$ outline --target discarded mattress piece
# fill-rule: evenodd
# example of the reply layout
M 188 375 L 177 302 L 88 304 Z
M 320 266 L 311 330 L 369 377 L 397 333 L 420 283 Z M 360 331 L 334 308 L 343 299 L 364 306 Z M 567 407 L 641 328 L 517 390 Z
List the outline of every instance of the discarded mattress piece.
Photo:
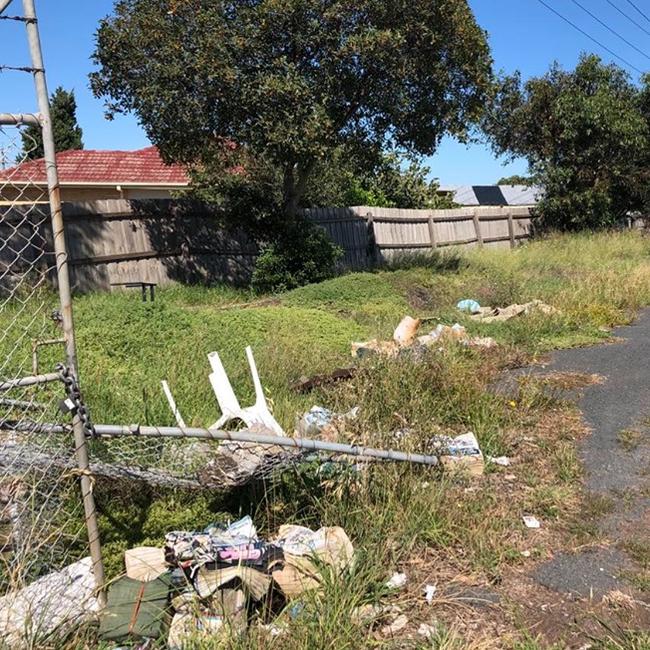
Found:
M 382 341 L 375 339 L 363 342 L 352 342 L 351 347 L 351 353 L 353 357 L 360 358 L 375 354 L 390 357 L 397 357 L 405 352 L 420 351 L 430 348 L 442 348 L 449 343 L 456 343 L 470 347 L 485 348 L 491 348 L 497 345 L 496 341 L 490 337 L 469 337 L 465 327 L 457 323 L 450 325 L 439 324 L 428 333 L 417 336 L 417 332 L 422 320 L 406 316 L 400 323 L 394 334 L 394 341 Z
M 541 301 L 536 299 L 527 303 L 521 304 L 513 304 L 503 308 L 482 308 L 471 316 L 472 319 L 485 323 L 503 322 L 519 316 L 537 313 L 549 316 L 557 315 L 561 313 L 558 309 Z
M 56 633 L 63 635 L 85 622 L 95 619 L 100 609 L 99 602 L 95 596 L 95 580 L 93 575 L 91 557 L 86 557 L 57 572 L 51 573 L 37 580 L 18 592 L 9 593 L 0 599 L 0 638 L 9 648 L 34 648 L 34 639 Z

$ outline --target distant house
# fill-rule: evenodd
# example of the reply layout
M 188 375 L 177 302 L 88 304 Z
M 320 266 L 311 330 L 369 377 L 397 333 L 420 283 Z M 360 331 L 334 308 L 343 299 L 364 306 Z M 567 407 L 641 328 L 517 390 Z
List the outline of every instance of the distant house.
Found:
M 101 199 L 149 199 L 170 198 L 173 192 L 185 189 L 189 186 L 189 178 L 181 166 L 164 164 L 155 145 L 134 151 L 86 150 L 73 150 L 57 153 L 57 164 L 62 201 L 89 201 Z M 35 159 L 10 168 L 0 169 L 0 203 L 20 203 L 47 202 L 47 185 L 44 159 Z
M 454 202 L 462 206 L 533 206 L 537 204 L 541 195 L 541 189 L 535 186 L 517 185 L 476 185 L 472 186 L 441 187 L 439 191 L 452 197 Z

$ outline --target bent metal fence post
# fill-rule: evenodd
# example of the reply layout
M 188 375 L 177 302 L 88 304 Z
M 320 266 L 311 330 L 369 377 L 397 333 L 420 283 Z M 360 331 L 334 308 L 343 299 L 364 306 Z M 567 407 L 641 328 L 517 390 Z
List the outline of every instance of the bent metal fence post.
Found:
M 31 59 L 30 67 L 0 66 L 2 70 L 33 75 L 39 114 L 0 113 L 0 451 L 14 450 L 13 459 L 38 455 L 39 463 L 28 466 L 0 460 L 0 593 L 19 586 L 90 551 L 96 584 L 103 587 L 104 577 L 96 513 L 89 468 L 86 436 L 88 427 L 77 386 L 78 375 L 67 254 L 47 87 L 34 0 L 22 0 L 23 16 L 3 15 L 12 0 L 0 0 L 0 17 L 13 22 L 0 24 L 3 29 L 24 23 Z M 57 404 L 65 396 L 73 416 L 73 437 L 17 435 L 6 423 L 58 421 L 63 417 Z M 63 338 L 63 343 L 42 354 L 51 372 L 32 375 L 32 356 L 35 345 L 56 338 Z M 42 156 L 48 183 L 41 182 L 42 166 L 21 164 Z M 81 485 L 83 513 L 79 509 L 80 499 L 74 496 L 77 482 Z M 64 461 L 75 458 L 74 468 Z M 89 540 L 84 541 L 84 522 Z

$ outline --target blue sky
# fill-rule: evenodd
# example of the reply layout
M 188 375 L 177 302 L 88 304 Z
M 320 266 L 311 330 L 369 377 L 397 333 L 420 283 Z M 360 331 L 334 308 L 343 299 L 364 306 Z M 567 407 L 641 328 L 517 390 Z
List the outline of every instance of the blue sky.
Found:
M 93 49 L 93 36 L 99 19 L 111 12 L 112 0 L 36 0 L 50 91 L 59 85 L 75 89 L 78 105 L 78 118 L 83 129 L 86 148 L 109 149 L 134 149 L 149 144 L 135 117 L 120 117 L 111 122 L 104 120 L 102 103 L 89 92 L 87 75 L 93 69 L 89 57 Z M 554 59 L 569 69 L 574 66 L 581 51 L 594 51 L 608 61 L 618 61 L 554 14 L 537 0 L 469 0 L 478 21 L 488 33 L 496 68 L 510 72 L 518 68 L 525 77 L 542 74 Z M 438 177 L 442 184 L 492 184 L 503 175 L 526 172 L 525 161 L 517 161 L 504 167 L 483 144 L 466 146 L 447 138 L 434 156 L 427 161 L 433 176 Z M 589 16 L 572 0 L 544 0 L 548 4 L 637 68 L 648 70 L 649 59 L 619 39 Z M 29 112 L 35 109 L 31 79 L 26 73 L 0 72 L 0 112 Z M 577 0 L 622 36 L 644 52 L 650 52 L 650 36 L 619 13 L 605 0 Z M 0 65 L 24 65 L 29 61 L 23 29 L 19 23 L 0 21 Z M 650 22 L 637 13 L 628 0 L 611 0 L 649 32 Z M 635 4 L 650 17 L 650 0 L 635 0 Z M 17 14 L 21 7 L 20 0 L 14 0 L 5 14 Z

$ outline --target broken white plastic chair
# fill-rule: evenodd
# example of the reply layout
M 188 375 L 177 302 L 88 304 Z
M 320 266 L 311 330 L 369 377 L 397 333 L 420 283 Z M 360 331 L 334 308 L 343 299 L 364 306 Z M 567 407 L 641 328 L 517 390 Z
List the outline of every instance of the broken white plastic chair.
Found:
M 219 429 L 228 421 L 234 419 L 240 419 L 248 426 L 260 424 L 281 436 L 286 435 L 269 410 L 253 356 L 251 347 L 247 346 L 246 353 L 255 389 L 256 401 L 252 406 L 242 408 L 233 390 L 220 358 L 217 352 L 212 352 L 207 355 L 213 371 L 209 377 L 214 392 L 223 415 L 208 429 Z
M 178 409 L 168 384 L 166 380 L 162 380 L 161 383 L 163 390 L 168 402 L 171 409 L 173 413 L 178 426 L 182 428 L 186 428 L 186 425 Z

